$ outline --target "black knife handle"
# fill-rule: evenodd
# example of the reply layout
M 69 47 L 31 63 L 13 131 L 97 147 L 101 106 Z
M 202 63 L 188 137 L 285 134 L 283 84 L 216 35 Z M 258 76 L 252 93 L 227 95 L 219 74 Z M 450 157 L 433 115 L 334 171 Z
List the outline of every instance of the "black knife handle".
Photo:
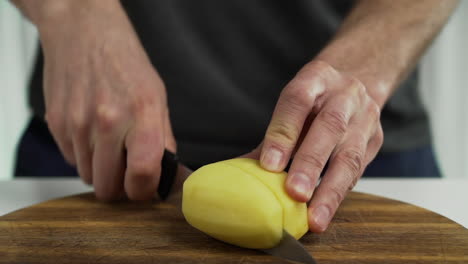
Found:
M 158 189 L 158 193 L 161 199 L 165 200 L 169 195 L 175 180 L 177 174 L 178 162 L 179 160 L 177 155 L 165 149 L 161 163 L 161 171 L 159 184 Z

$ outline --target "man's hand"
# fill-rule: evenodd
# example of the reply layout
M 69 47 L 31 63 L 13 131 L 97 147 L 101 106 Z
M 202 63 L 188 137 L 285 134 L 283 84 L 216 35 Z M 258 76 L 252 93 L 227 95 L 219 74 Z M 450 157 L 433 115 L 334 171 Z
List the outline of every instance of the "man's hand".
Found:
M 46 105 L 46 120 L 52 133 L 67 161 L 76 166 L 82 179 L 86 182 L 94 185 L 96 196 L 102 200 L 111 200 L 127 194 L 130 199 L 137 200 L 149 199 L 153 197 L 158 186 L 162 154 L 165 147 L 175 153 L 176 146 L 170 125 L 164 85 L 148 59 L 134 31 L 118 1 L 50 1 L 43 1 L 49 7 L 36 7 L 44 12 L 42 16 L 30 14 L 35 10 L 29 8 L 29 14 L 38 27 L 45 58 L 44 83 L 44 90 Z M 26 6 L 34 2 L 21 1 L 19 6 Z
M 376 155 L 383 142 L 383 135 L 380 123 L 380 108 L 369 95 L 366 88 L 360 81 L 353 77 L 338 71 L 325 62 L 316 60 L 306 65 L 284 89 L 281 94 L 274 112 L 263 143 L 262 154 L 260 158 L 262 166 L 273 171 L 282 171 L 286 166 L 290 158 L 294 158 L 289 170 L 285 188 L 291 197 L 299 201 L 306 202 L 310 200 L 313 194 L 321 173 L 328 161 L 328 168 L 322 180 L 315 193 L 310 205 L 314 231 L 324 231 L 336 210 L 348 191 L 352 189 L 362 174 L 366 166 Z
M 361 176 L 366 166 L 375 156 L 383 142 L 383 134 L 379 119 L 380 110 L 396 88 L 413 69 L 421 55 L 445 23 L 457 4 L 457 0 L 424 0 L 418 1 L 362 0 L 356 1 L 356 5 L 346 19 L 335 37 L 320 53 L 316 58 L 305 66 L 282 91 L 262 145 L 245 157 L 259 158 L 263 167 L 274 172 L 283 170 L 291 158 L 293 159 L 285 188 L 292 198 L 305 202 L 311 200 L 309 207 L 309 228 L 315 232 L 321 232 L 326 229 L 341 202 Z M 328 161 L 328 167 L 317 188 L 317 181 Z

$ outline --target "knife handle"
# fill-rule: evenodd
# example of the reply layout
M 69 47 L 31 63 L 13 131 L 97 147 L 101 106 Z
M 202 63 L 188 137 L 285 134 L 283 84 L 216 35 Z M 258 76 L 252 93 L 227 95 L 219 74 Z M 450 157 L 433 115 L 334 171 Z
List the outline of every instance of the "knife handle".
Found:
M 162 200 L 166 200 L 169 195 L 175 180 L 177 174 L 178 162 L 179 160 L 177 155 L 165 149 L 161 163 L 161 171 L 159 184 L 157 192 Z

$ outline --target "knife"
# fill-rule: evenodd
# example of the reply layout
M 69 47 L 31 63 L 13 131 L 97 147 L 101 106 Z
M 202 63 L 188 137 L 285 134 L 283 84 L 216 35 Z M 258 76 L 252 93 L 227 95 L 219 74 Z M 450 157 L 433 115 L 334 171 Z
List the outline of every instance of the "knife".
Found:
M 262 251 L 273 256 L 279 257 L 287 260 L 294 261 L 299 263 L 308 264 L 315 264 L 317 263 L 309 252 L 305 249 L 301 243 L 294 238 L 294 237 L 284 230 L 283 231 L 283 235 L 281 240 L 278 245 L 272 248 L 268 249 L 262 249 Z
M 161 174 L 158 188 L 157 193 L 158 191 L 159 196 L 162 200 L 166 200 L 170 193 L 175 181 L 178 169 L 178 164 L 179 160 L 176 154 L 169 151 L 165 148 L 161 164 Z
M 183 184 L 185 180 L 193 171 L 187 167 L 181 162 L 179 157 L 174 153 L 168 150 L 164 150 L 164 151 L 161 163 L 161 168 L 160 181 L 158 186 L 157 193 L 159 197 L 162 201 L 170 200 L 171 196 L 177 195 L 177 191 L 181 191 Z

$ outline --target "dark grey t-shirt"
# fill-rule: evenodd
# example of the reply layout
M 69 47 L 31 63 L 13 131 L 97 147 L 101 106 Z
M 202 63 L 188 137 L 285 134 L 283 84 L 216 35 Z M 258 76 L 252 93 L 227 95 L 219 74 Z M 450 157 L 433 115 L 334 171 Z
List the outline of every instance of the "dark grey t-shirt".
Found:
M 131 0 L 122 2 L 153 64 L 157 69 L 166 85 L 172 123 L 182 160 L 195 167 L 211 162 L 236 156 L 251 150 L 262 140 L 280 91 L 301 67 L 315 56 L 327 43 L 335 33 L 343 19 L 353 5 L 353 1 L 307 0 L 285 1 L 278 0 L 250 1 L 188 0 Z M 428 120 L 417 93 L 417 74 L 413 73 L 401 86 L 382 111 L 382 121 L 385 134 L 385 141 L 382 151 L 400 151 L 430 143 Z M 42 76 L 42 56 L 40 55 L 32 81 L 30 101 L 36 114 L 43 115 Z

